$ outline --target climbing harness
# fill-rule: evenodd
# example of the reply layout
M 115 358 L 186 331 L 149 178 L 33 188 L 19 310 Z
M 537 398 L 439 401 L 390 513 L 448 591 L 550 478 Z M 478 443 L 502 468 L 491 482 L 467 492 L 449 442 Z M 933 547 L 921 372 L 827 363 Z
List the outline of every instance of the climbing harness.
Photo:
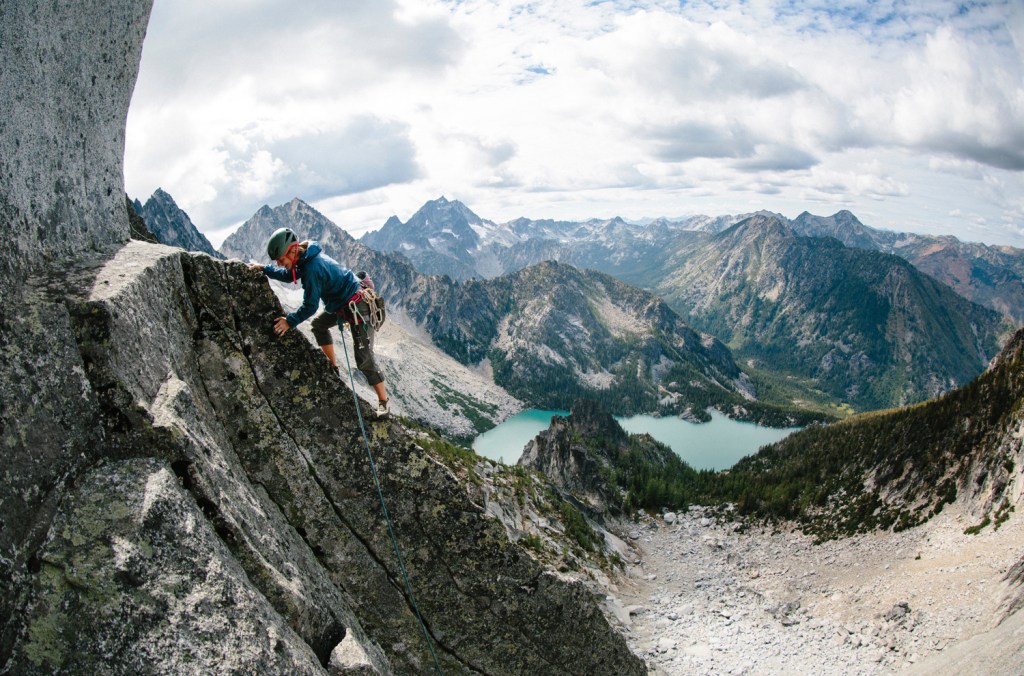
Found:
M 341 335 L 346 364 L 350 379 L 350 383 L 360 428 L 369 460 L 371 471 L 387 526 L 388 531 L 409 598 L 410 603 L 423 632 L 430 653 L 433 659 L 437 672 L 443 676 L 444 672 L 441 667 L 430 636 L 418 607 L 408 575 L 393 528 L 378 476 L 355 387 L 354 377 L 350 362 L 343 330 Z
M 371 287 L 364 287 L 349 299 L 348 310 L 353 324 L 368 323 L 377 331 L 385 320 L 386 312 L 384 299 L 379 296 Z M 361 301 L 365 303 L 367 308 L 366 316 L 360 311 L 358 306 Z

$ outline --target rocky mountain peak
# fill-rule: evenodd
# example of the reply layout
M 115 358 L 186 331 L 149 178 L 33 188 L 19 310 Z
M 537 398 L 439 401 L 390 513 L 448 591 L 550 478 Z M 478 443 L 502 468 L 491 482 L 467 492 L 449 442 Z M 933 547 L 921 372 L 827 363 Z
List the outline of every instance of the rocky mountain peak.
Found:
M 831 216 L 825 217 L 815 216 L 806 211 L 800 214 L 792 223 L 794 230 L 803 236 L 818 237 L 831 237 L 850 247 L 872 250 L 880 249 L 884 237 L 880 232 L 866 226 L 851 212 L 847 210 L 840 210 Z
M 538 434 L 525 448 L 518 464 L 543 472 L 557 486 L 585 504 L 594 513 L 618 512 L 622 505 L 622 497 L 616 486 L 608 481 L 609 471 L 619 453 L 625 451 L 628 435 L 604 408 L 595 402 L 587 400 L 579 400 L 573 404 L 570 416 L 553 418 L 549 428 Z
M 405 224 L 395 216 L 390 217 L 380 229 L 366 233 L 361 239 L 364 244 L 381 252 L 400 252 L 411 260 L 421 272 L 432 274 L 444 274 L 456 279 L 465 279 L 476 275 L 474 256 L 481 246 L 482 234 L 497 229 L 495 224 L 480 217 L 458 200 L 450 200 L 442 196 L 423 204 Z
M 737 224 L 734 228 L 740 231 L 745 231 L 749 233 L 757 233 L 761 232 L 770 233 L 777 233 L 783 236 L 791 236 L 795 234 L 791 225 L 777 215 L 758 213 L 743 221 Z
M 199 231 L 186 212 L 179 207 L 170 194 L 158 187 L 144 205 L 135 199 L 135 211 L 145 222 L 149 230 L 161 243 L 182 248 L 186 250 L 206 253 L 220 259 L 221 254 L 217 252 L 207 238 Z
M 269 236 L 277 229 L 283 227 L 291 228 L 300 240 L 309 239 L 322 241 L 326 239 L 337 240 L 352 240 L 351 236 L 310 205 L 297 197 L 289 202 L 274 208 L 264 205 L 237 230 L 226 238 L 219 251 L 227 257 L 264 262 L 266 258 L 265 247 Z
M 152 195 L 151 199 L 157 200 L 159 202 L 164 203 L 173 204 L 177 206 L 170 194 L 160 187 L 157 187 Z
M 732 246 L 743 243 L 760 248 L 767 242 L 796 237 L 796 232 L 789 224 L 776 215 L 756 214 L 724 230 L 715 237 L 715 241 Z
M 423 229 L 427 232 L 438 233 L 450 228 L 461 230 L 473 224 L 484 223 L 483 219 L 476 214 L 464 204 L 457 200 L 449 201 L 443 196 L 435 200 L 426 202 L 409 220 L 409 224 Z
M 602 516 L 618 514 L 630 500 L 643 500 L 636 489 L 653 475 L 669 476 L 695 473 L 670 448 L 653 440 L 649 435 L 629 435 L 602 405 L 590 400 L 580 399 L 573 403 L 569 417 L 554 417 L 547 430 L 540 432 L 525 448 L 518 464 L 542 471 L 560 489 L 587 507 L 592 514 Z

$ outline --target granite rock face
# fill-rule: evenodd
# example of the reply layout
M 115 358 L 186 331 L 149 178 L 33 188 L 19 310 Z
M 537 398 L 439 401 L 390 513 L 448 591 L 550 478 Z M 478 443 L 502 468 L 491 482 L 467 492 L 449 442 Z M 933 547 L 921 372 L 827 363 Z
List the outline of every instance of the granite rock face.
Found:
M 73 3 L 53 3 L 19 0 L 0 4 L 0 88 L 5 102 L 0 121 L 0 224 L 5 240 L 4 255 L 0 257 L 0 279 L 6 287 L 10 279 L 51 261 L 128 241 L 128 222 L 124 206 L 123 165 L 126 114 L 137 75 L 142 42 L 151 7 L 150 1 L 108 0 L 85 0 Z
M 648 435 L 629 435 L 601 404 L 585 399 L 574 403 L 568 417 L 554 416 L 548 429 L 542 431 L 526 445 L 518 464 L 543 472 L 556 486 L 597 516 L 623 514 L 627 493 L 622 486 L 628 485 L 640 466 L 654 470 L 680 461 L 673 451 Z
M 574 496 L 597 513 L 621 510 L 622 496 L 620 491 L 608 478 L 608 473 L 620 448 L 628 446 L 628 436 L 608 412 L 591 400 L 579 400 L 574 404 L 569 417 L 554 416 L 548 429 L 541 432 L 526 445 L 518 464 L 543 472 L 558 486 Z M 599 450 L 594 450 L 593 445 L 601 446 Z
M 0 430 L 6 464 L 0 480 L 0 672 L 35 673 L 234 671 L 252 673 L 423 673 L 439 663 L 446 673 L 644 673 L 644 667 L 607 623 L 590 591 L 550 574 L 507 537 L 502 526 L 471 500 L 465 486 L 397 421 L 368 423 L 365 438 L 356 412 L 370 413 L 298 331 L 277 340 L 270 325 L 282 310 L 264 278 L 240 264 L 129 239 L 121 174 L 124 122 L 150 5 L 115 1 L 54 4 L 28 1 L 0 5 L 3 97 L 16 101 L 12 115 L 0 121 L 0 223 L 5 234 L 25 236 L 0 253 L 3 278 L 22 277 L 0 319 Z M 376 460 L 375 468 L 416 602 L 410 597 L 382 509 L 367 444 Z
M 255 636 L 282 640 L 281 648 L 234 655 L 246 668 L 295 669 L 331 665 L 331 654 L 347 639 L 377 672 L 420 673 L 434 665 L 388 533 L 353 397 L 317 349 L 295 331 L 279 341 L 269 328 L 281 309 L 264 278 L 238 263 L 229 264 L 159 245 L 131 242 L 101 266 L 71 277 L 63 302 L 91 407 L 69 422 L 68 436 L 92 455 L 56 479 L 52 492 L 60 495 L 41 547 L 25 556 L 27 570 L 12 590 L 19 603 L 6 620 L 13 640 L 11 664 L 20 671 L 71 669 L 108 662 L 115 650 L 216 664 L 225 646 Z M 641 673 L 642 664 L 611 629 L 589 590 L 553 576 L 509 540 L 502 526 L 471 500 L 461 483 L 397 422 L 367 422 L 368 441 L 416 602 L 443 670 L 495 673 Z M 95 649 L 79 643 L 72 655 L 63 646 L 90 623 L 91 615 L 116 616 L 133 631 L 115 640 L 98 631 Z M 215 568 L 219 576 L 172 573 L 177 566 Z M 180 655 L 166 637 L 175 632 L 193 635 Z M 360 402 L 362 418 L 371 420 L 369 408 Z M 158 499 L 169 506 L 152 512 Z M 150 514 L 165 515 L 150 525 Z
M 302 641 L 248 579 L 201 510 L 165 462 L 153 459 L 134 459 L 104 464 L 84 475 L 66 498 L 40 556 L 40 568 L 24 619 L 27 637 L 8 665 L 13 673 L 53 672 L 94 673 L 179 673 L 196 670 L 207 673 L 254 669 L 263 672 L 319 673 L 320 664 L 308 645 Z

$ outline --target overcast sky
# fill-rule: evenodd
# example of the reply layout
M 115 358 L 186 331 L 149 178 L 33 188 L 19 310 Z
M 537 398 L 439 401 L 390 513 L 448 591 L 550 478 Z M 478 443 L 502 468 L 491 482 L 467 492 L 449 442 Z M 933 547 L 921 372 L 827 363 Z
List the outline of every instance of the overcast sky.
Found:
M 1024 247 L 1024 2 L 768 0 L 629 1 L 389 0 L 155 0 L 128 122 L 125 173 L 128 195 L 145 201 L 158 186 L 167 191 L 215 245 L 263 205 L 277 206 L 299 196 L 356 237 L 394 215 L 405 221 L 428 199 L 459 199 L 482 217 L 500 223 L 517 217 L 569 219 L 739 214 L 766 208 L 792 218 L 804 211 L 823 216 L 847 208 L 869 226 Z

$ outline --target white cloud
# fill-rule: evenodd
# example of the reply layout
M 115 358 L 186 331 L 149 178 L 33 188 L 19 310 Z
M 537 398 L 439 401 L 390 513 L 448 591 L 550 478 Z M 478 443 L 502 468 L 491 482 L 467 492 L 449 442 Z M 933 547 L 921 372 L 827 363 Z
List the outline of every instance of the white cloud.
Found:
M 143 199 L 159 185 L 171 193 L 201 228 L 222 230 L 247 218 L 264 203 L 282 203 L 296 196 L 319 205 L 342 226 L 357 232 L 380 226 L 391 213 L 408 216 L 424 201 L 445 194 L 491 219 L 520 216 L 567 218 L 636 214 L 737 213 L 762 208 L 791 214 L 841 205 L 860 215 L 875 214 L 881 227 L 917 224 L 956 232 L 955 209 L 983 217 L 990 238 L 1024 245 L 1020 230 L 1024 166 L 1024 13 L 1013 0 L 976 3 L 964 8 L 951 0 L 929 2 L 794 0 L 721 1 L 439 0 L 328 1 L 236 0 L 225 3 L 156 0 L 130 116 L 125 177 L 130 194 Z

